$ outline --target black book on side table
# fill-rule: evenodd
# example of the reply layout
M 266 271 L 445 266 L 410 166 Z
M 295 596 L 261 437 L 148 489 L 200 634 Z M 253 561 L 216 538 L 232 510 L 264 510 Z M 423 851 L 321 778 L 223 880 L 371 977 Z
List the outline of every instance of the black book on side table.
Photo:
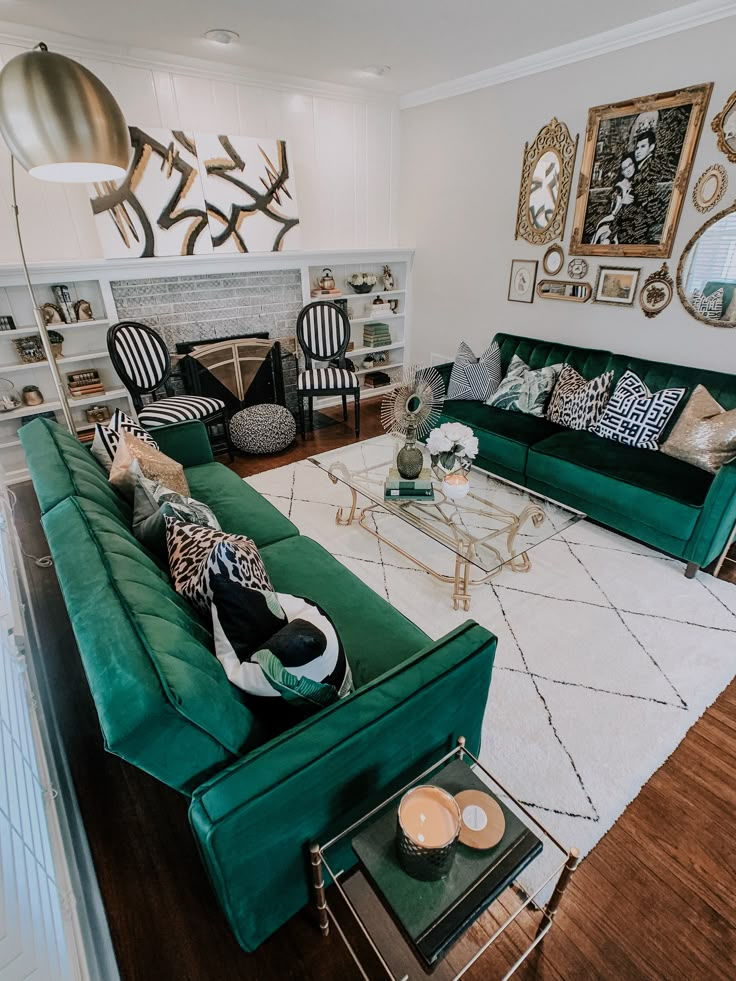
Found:
M 389 913 L 428 967 L 435 964 L 479 916 L 518 876 L 523 869 L 542 852 L 542 842 L 464 762 L 454 760 L 426 781 L 445 789 L 453 795 L 465 790 L 478 790 L 492 797 L 501 808 L 506 823 L 503 837 L 495 847 L 481 850 L 459 843 L 450 871 L 444 880 L 426 882 L 413 878 L 399 865 L 396 847 L 396 810 L 391 808 L 382 813 L 353 839 L 352 847 L 376 893 Z

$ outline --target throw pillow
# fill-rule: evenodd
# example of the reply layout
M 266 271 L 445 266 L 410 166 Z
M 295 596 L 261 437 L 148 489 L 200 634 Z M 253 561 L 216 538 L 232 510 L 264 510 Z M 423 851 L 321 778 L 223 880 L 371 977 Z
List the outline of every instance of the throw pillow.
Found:
M 182 465 L 149 444 L 124 431 L 118 444 L 110 471 L 109 480 L 120 492 L 123 496 L 132 501 L 134 497 L 136 481 L 140 475 L 164 484 L 172 490 L 185 496 L 190 493 Z
M 501 378 L 500 350 L 495 340 L 480 357 L 476 357 L 470 347 L 464 341 L 459 346 L 451 372 L 447 394 L 447 399 L 486 401 L 498 388 Z
M 205 504 L 192 498 L 183 496 L 158 482 L 139 476 L 135 487 L 133 517 L 133 534 L 140 541 L 168 568 L 168 560 L 166 526 L 165 520 L 167 516 L 181 522 L 220 530 L 220 525 L 213 511 Z
M 213 599 L 212 586 L 213 576 L 230 568 L 244 586 L 259 590 L 268 598 L 274 591 L 255 542 L 243 536 L 230 534 L 207 527 L 179 522 L 166 516 L 167 540 L 169 563 L 174 588 L 203 614 L 209 618 Z M 228 544 L 228 550 L 217 550 L 220 544 Z M 277 601 L 273 607 L 280 609 Z
M 736 409 L 726 410 L 713 398 L 704 386 L 697 385 L 668 438 L 661 446 L 662 452 L 714 473 L 736 456 Z
M 95 458 L 105 469 L 109 471 L 123 432 L 128 432 L 158 450 L 158 445 L 146 430 L 142 428 L 128 415 L 120 409 L 115 409 L 107 425 L 96 424 L 94 439 L 90 447 L 90 451 Z
M 542 417 L 547 402 L 553 390 L 563 365 L 559 364 L 532 370 L 519 356 L 514 355 L 507 371 L 496 392 L 488 399 L 486 404 L 503 409 Z
M 254 696 L 269 698 L 281 696 L 287 703 L 303 710 L 314 711 L 351 693 L 352 677 L 343 647 L 332 622 L 316 605 L 302 598 L 280 593 L 267 596 L 258 588 L 250 588 L 233 577 L 231 566 L 212 575 L 212 612 L 215 652 L 231 683 Z M 220 544 L 218 550 L 230 548 L 227 544 Z
M 652 393 L 634 372 L 627 370 L 619 381 L 599 421 L 591 430 L 597 435 L 632 446 L 654 450 L 658 450 L 658 440 L 686 391 L 684 388 L 671 388 Z
M 720 320 L 722 316 L 723 310 L 724 291 L 722 287 L 710 294 L 706 295 L 699 290 L 695 289 L 689 299 L 690 303 L 694 310 L 706 319 Z
M 547 411 L 547 417 L 550 421 L 574 430 L 588 430 L 598 421 L 606 405 L 613 376 L 613 371 L 607 371 L 587 382 L 570 364 L 565 364 L 554 388 Z

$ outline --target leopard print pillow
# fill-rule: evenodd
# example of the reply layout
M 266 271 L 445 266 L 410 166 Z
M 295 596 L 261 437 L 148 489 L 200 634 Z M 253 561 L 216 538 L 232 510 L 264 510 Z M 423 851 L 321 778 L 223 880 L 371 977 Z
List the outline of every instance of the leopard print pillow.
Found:
M 213 597 L 211 578 L 214 573 L 225 574 L 234 581 L 248 587 L 273 593 L 273 588 L 259 552 L 254 542 L 244 536 L 230 534 L 203 526 L 183 523 L 171 517 L 165 516 L 170 570 L 174 587 L 178 593 L 190 602 L 205 616 L 209 616 Z

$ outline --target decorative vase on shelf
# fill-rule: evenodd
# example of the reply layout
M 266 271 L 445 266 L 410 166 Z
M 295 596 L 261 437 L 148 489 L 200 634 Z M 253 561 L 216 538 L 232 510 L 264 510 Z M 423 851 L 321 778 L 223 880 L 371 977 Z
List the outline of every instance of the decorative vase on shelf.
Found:
M 39 388 L 34 385 L 27 385 L 22 390 L 22 399 L 24 404 L 28 406 L 43 404 L 44 398 Z
M 397 453 L 396 465 L 401 477 L 407 480 L 416 480 L 422 471 L 424 459 L 422 449 L 416 444 L 416 428 L 411 425 L 407 428 L 405 443 Z

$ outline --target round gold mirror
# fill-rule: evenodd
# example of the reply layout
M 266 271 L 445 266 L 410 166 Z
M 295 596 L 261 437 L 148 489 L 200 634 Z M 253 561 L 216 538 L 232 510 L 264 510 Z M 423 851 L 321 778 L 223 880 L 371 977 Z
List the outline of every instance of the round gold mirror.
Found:
M 736 202 L 728 208 L 716 214 L 699 229 L 683 250 L 678 267 L 676 280 L 678 295 L 685 309 L 696 319 L 710 326 L 727 327 L 736 327 Z
M 725 168 L 719 164 L 713 164 L 701 174 L 693 189 L 693 202 L 697 210 L 702 213 L 706 213 L 712 210 L 719 202 L 725 194 L 728 184 L 728 178 Z

